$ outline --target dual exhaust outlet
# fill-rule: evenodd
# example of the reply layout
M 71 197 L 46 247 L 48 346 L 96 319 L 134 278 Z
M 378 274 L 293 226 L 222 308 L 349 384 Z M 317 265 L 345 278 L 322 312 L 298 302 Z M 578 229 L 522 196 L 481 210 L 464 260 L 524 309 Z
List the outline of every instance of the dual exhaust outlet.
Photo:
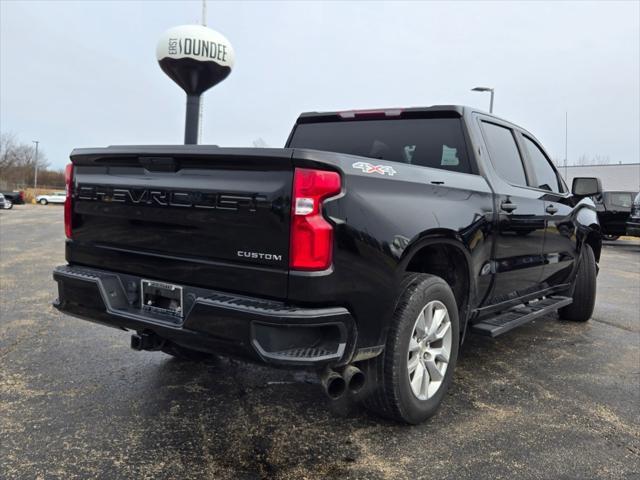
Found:
M 360 369 L 352 365 L 349 365 L 337 371 L 327 367 L 320 376 L 320 380 L 324 391 L 331 400 L 336 400 L 343 396 L 347 390 L 352 394 L 356 394 L 362 390 L 366 382 L 366 376 Z
M 336 400 L 343 396 L 348 391 L 352 394 L 357 394 L 362 390 L 366 382 L 366 376 L 361 370 L 353 365 L 348 365 L 336 371 L 327 367 L 320 376 L 321 385 L 327 396 L 332 400 Z M 160 350 L 164 344 L 164 340 L 155 334 L 150 332 L 140 332 L 131 336 L 131 348 L 139 351 L 146 350 L 151 351 Z

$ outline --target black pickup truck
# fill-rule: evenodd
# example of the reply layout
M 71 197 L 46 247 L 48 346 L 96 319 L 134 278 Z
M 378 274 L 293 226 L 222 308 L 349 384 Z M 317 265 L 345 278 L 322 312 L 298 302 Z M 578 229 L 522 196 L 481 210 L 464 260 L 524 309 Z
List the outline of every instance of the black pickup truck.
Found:
M 589 196 L 600 193 L 598 178 L 575 179 L 571 193 L 534 135 L 511 123 L 465 106 L 436 106 L 424 108 L 301 114 L 283 149 L 223 148 L 208 146 L 125 146 L 73 150 L 67 170 L 65 217 L 67 264 L 54 270 L 59 292 L 55 306 L 66 314 L 136 332 L 131 339 L 133 349 L 162 350 L 177 357 L 194 359 L 213 354 L 241 356 L 275 365 L 318 369 L 325 391 L 334 399 L 349 391 L 376 413 L 400 421 L 417 424 L 434 414 L 450 385 L 460 345 L 469 332 L 493 337 L 557 309 L 562 320 L 587 321 L 594 308 L 601 237 L 594 205 Z
M 25 203 L 24 198 L 24 192 L 22 191 L 9 191 L 5 192 L 1 192 L 5 199 L 9 201 L 12 205 L 20 205 Z

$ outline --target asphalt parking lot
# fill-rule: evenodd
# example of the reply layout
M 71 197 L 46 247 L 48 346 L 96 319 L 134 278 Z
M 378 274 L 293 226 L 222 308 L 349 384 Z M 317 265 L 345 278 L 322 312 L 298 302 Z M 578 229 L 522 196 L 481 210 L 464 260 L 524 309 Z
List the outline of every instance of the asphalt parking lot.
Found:
M 619 241 L 604 245 L 595 317 L 586 324 L 565 323 L 551 315 L 494 340 L 473 335 L 463 347 L 453 386 L 437 417 L 417 427 L 400 426 L 377 418 L 348 401 L 332 404 L 325 398 L 313 375 L 274 370 L 230 360 L 207 363 L 180 362 L 160 353 L 139 353 L 129 349 L 129 334 L 61 315 L 49 305 L 57 294 L 50 270 L 65 261 L 61 206 L 24 206 L 0 212 L 0 478 L 26 478 L 272 479 L 325 478 L 356 479 L 449 478 L 455 479 L 502 478 L 640 478 L 640 241 Z

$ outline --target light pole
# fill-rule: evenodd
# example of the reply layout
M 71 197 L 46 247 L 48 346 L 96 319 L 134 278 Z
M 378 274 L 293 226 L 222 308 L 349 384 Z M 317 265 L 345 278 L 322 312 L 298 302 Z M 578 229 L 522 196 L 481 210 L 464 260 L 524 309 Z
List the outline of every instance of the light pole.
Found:
M 37 184 L 38 164 L 38 149 L 39 141 L 31 141 L 36 144 L 35 145 L 35 154 L 34 175 L 34 196 L 37 195 Z
M 568 151 L 568 113 L 566 110 L 565 115 L 565 153 L 564 158 L 565 182 L 567 178 Z
M 476 87 L 472 89 L 472 91 L 481 92 L 490 92 L 490 113 L 494 112 L 493 111 L 494 95 L 494 88 L 486 87 Z

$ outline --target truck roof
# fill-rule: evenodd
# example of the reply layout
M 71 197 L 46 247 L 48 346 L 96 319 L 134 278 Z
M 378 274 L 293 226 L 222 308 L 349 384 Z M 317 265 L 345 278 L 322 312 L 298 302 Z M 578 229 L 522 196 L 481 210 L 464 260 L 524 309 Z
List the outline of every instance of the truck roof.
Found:
M 338 111 L 322 112 L 305 112 L 300 114 L 296 123 L 312 123 L 330 121 L 343 120 L 383 118 L 391 118 L 395 117 L 406 118 L 417 118 L 446 117 L 461 118 L 470 107 L 459 105 L 435 105 L 424 107 L 411 107 L 389 108 Z
M 473 113 L 483 114 L 483 116 L 492 118 L 523 131 L 537 141 L 536 137 L 526 129 L 508 120 L 478 108 L 464 105 L 435 105 L 423 107 L 407 107 L 336 111 L 328 112 L 305 112 L 300 114 L 295 124 L 330 122 L 356 120 L 379 119 L 418 118 L 460 118 L 467 117 Z

